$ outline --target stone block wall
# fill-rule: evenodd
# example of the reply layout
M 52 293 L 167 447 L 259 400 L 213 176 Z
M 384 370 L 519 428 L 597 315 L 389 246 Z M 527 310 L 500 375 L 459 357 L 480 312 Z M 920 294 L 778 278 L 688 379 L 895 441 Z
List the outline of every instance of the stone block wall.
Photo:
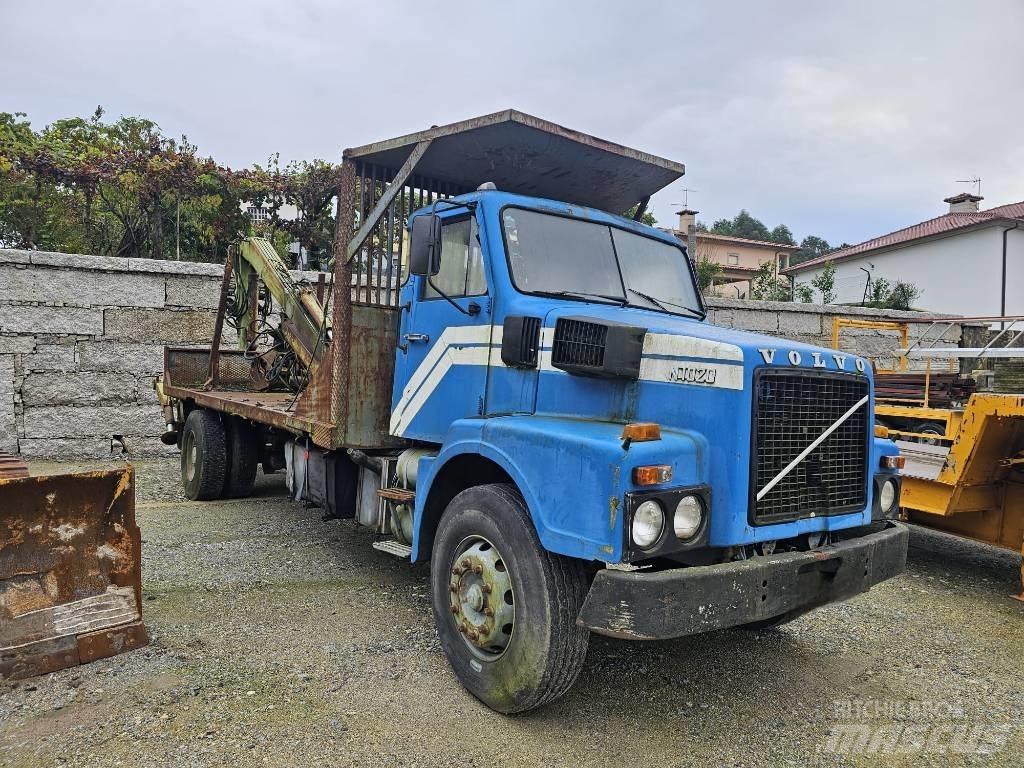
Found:
M 921 313 L 856 307 L 779 302 L 767 302 L 711 297 L 706 300 L 710 321 L 718 325 L 770 335 L 828 348 L 832 348 L 833 320 L 837 317 L 866 321 L 891 321 L 928 319 L 935 316 Z M 840 333 L 840 348 L 874 360 L 879 367 L 894 368 L 897 362 L 896 350 L 901 346 L 900 334 L 896 331 L 844 327 Z M 961 344 L 965 331 L 975 330 L 975 326 L 957 324 L 945 331 L 945 323 L 930 329 L 928 323 L 909 325 L 909 340 L 912 345 L 926 334 L 921 347 L 955 347 L 968 344 Z M 926 361 L 911 360 L 911 368 L 925 369 Z
M 162 344 L 198 344 L 211 342 L 215 314 L 208 296 L 218 296 L 222 267 L 204 264 L 178 263 L 39 252 L 0 250 L 0 450 L 19 451 L 26 456 L 110 456 L 112 435 L 121 435 L 132 454 L 143 455 L 166 450 L 157 438 L 164 428 L 152 385 L 162 366 Z
M 162 368 L 163 345 L 210 344 L 223 269 L 216 265 L 11 250 L 0 250 L 0 450 L 17 451 L 28 457 L 109 457 L 112 435 L 120 435 L 134 457 L 170 451 L 157 440 L 164 427 L 152 384 Z M 830 347 L 834 307 L 714 298 L 709 301 L 710 321 L 723 325 Z M 894 333 L 847 329 L 842 336 L 845 349 L 868 356 L 884 355 L 896 347 Z M 881 319 L 902 313 L 844 307 L 841 314 L 868 319 Z M 294 273 L 296 279 L 314 281 L 316 273 Z M 954 346 L 960 338 L 959 327 L 946 336 Z

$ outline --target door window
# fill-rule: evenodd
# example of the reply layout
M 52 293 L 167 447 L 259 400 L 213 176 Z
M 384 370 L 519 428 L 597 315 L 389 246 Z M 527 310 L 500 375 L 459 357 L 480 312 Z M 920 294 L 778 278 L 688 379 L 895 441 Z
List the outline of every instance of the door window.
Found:
M 487 290 L 483 267 L 482 256 L 475 217 L 469 217 L 445 221 L 442 226 L 440 272 L 424 285 L 424 299 L 440 298 L 442 292 L 449 297 L 479 296 L 485 294 Z

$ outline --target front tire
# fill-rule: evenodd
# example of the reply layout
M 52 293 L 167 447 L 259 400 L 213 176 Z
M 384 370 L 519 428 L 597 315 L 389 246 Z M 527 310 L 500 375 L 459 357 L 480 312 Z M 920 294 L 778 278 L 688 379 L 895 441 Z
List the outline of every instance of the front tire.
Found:
M 491 484 L 468 489 L 455 496 L 443 515 L 434 540 L 431 569 L 433 611 L 441 643 L 456 676 L 465 688 L 489 707 L 503 713 L 521 712 L 541 706 L 567 693 L 577 677 L 585 660 L 589 632 L 575 623 L 586 593 L 587 581 L 582 562 L 546 552 L 541 545 L 523 498 L 511 485 Z
M 191 500 L 211 500 L 220 497 L 224 487 L 227 468 L 227 454 L 225 429 L 218 415 L 206 409 L 195 409 L 188 414 L 182 433 L 181 476 L 186 497 Z

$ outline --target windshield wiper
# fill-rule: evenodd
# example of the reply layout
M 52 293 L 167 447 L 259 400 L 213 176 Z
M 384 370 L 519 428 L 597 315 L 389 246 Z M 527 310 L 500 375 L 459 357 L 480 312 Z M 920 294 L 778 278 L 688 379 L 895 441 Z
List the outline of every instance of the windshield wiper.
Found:
M 551 296 L 566 296 L 582 298 L 598 298 L 624 306 L 627 304 L 626 298 L 618 296 L 577 291 L 559 290 L 561 291 L 552 291 L 538 292 L 542 295 Z
M 689 313 L 694 317 L 701 319 L 706 318 L 706 313 L 694 309 L 690 307 L 666 300 L 656 298 L 648 294 L 627 286 L 626 290 L 654 304 L 665 312 L 671 312 L 666 305 L 681 309 Z

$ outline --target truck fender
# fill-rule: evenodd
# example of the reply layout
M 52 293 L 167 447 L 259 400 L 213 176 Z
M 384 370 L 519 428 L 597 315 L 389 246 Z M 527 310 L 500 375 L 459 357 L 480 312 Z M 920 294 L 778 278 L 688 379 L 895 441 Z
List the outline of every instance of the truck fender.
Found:
M 414 530 L 411 557 L 412 562 L 429 561 L 433 540 L 433 535 L 447 502 L 458 492 L 468 487 L 495 482 L 505 482 L 513 484 L 522 495 L 529 510 L 536 509 L 537 500 L 526 479 L 512 461 L 502 452 L 482 441 L 478 434 L 464 436 L 446 444 L 442 451 L 435 456 L 428 456 L 420 459 L 413 525 Z M 454 489 L 437 487 L 434 482 L 463 459 L 476 459 L 469 464 L 475 476 L 467 477 L 461 471 L 459 476 L 462 481 Z M 435 492 L 445 496 L 440 502 L 437 496 L 431 496 Z M 547 547 L 540 530 L 535 524 L 542 542 Z

